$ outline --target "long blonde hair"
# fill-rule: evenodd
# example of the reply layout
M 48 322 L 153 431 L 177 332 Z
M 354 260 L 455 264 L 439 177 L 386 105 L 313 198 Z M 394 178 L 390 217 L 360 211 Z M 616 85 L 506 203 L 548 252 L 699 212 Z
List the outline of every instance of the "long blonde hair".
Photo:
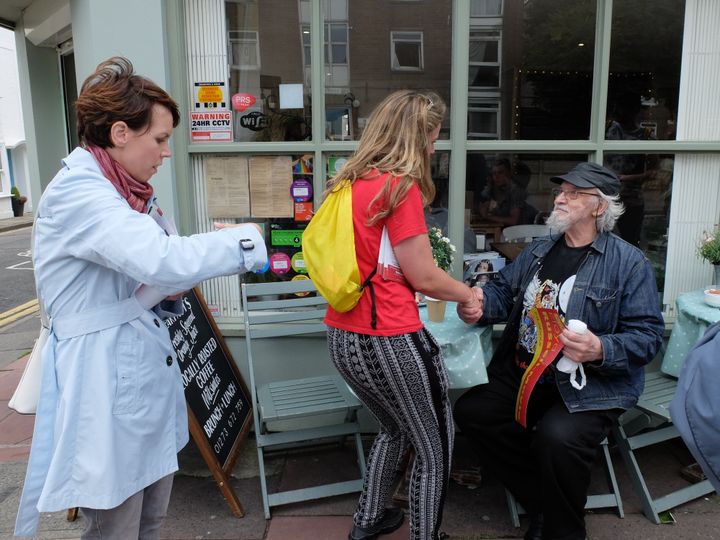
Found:
M 371 215 L 367 224 L 371 225 L 391 214 L 404 199 L 413 183 L 417 182 L 426 206 L 434 199 L 435 189 L 430 170 L 430 157 L 427 150 L 430 133 L 441 124 L 446 111 L 446 105 L 437 93 L 429 91 L 401 90 L 388 95 L 373 111 L 360 139 L 358 148 L 341 169 L 328 183 L 326 193 L 332 190 L 340 180 L 361 181 L 366 174 L 375 168 L 381 173 L 390 173 L 390 177 L 369 205 Z M 393 190 L 391 181 L 392 177 L 401 177 Z

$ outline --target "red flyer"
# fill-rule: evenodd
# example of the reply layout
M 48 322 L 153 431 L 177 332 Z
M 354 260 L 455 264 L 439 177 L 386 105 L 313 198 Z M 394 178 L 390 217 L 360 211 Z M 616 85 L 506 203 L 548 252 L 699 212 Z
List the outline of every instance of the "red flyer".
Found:
M 532 391 L 538 380 L 548 365 L 552 362 L 563 347 L 559 337 L 565 326 L 562 322 L 556 310 L 552 309 L 533 307 L 528 313 L 535 323 L 537 331 L 537 341 L 534 356 L 522 378 L 516 402 L 515 420 L 523 426 L 527 428 L 527 408 Z

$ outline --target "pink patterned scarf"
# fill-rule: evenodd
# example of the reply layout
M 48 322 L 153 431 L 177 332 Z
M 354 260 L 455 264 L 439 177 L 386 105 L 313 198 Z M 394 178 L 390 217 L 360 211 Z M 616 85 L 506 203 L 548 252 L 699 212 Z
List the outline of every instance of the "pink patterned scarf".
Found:
M 125 169 L 108 154 L 106 150 L 94 145 L 90 145 L 85 148 L 94 156 L 104 176 L 108 179 L 134 210 L 143 213 L 145 210 L 146 202 L 153 196 L 153 187 L 148 183 L 141 182 L 132 177 Z

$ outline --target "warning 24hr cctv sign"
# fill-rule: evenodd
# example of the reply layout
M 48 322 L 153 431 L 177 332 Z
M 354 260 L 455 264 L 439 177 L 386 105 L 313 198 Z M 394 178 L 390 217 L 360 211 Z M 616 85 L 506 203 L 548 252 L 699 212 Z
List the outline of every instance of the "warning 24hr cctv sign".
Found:
M 190 112 L 191 142 L 233 142 L 232 111 L 218 111 L 216 112 Z

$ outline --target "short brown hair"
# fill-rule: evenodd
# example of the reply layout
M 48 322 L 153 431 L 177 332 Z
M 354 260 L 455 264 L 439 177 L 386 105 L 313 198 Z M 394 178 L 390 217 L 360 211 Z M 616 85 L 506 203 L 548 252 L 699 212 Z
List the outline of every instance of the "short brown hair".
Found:
M 153 105 L 158 104 L 168 109 L 173 116 L 173 128 L 179 124 L 180 116 L 177 103 L 162 89 L 148 78 L 135 74 L 132 63 L 124 57 L 113 57 L 98 65 L 94 72 L 84 82 L 76 102 L 77 130 L 81 144 L 98 146 L 102 148 L 113 147 L 110 137 L 110 129 L 115 122 L 124 121 L 131 130 L 137 130 L 150 125 Z

